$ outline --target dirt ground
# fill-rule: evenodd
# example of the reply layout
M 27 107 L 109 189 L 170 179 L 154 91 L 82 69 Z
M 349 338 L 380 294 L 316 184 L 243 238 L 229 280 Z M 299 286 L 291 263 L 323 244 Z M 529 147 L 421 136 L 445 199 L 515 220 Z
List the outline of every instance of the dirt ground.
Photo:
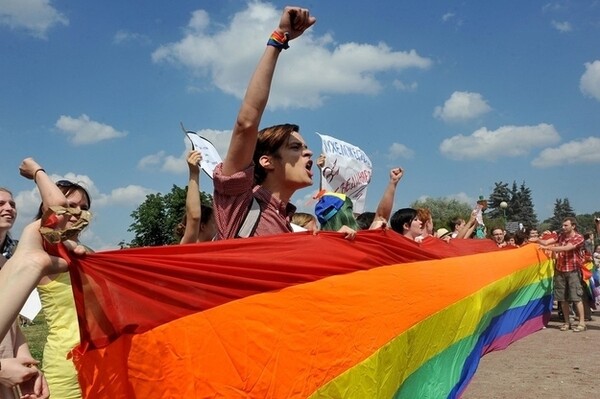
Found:
M 562 323 L 554 311 L 548 327 L 517 341 L 504 350 L 490 353 L 482 358 L 476 373 L 461 399 L 505 399 L 540 398 L 549 399 L 558 398 L 583 399 L 600 398 L 599 378 L 600 350 L 600 311 L 593 311 L 593 321 L 587 322 L 588 330 L 577 334 L 571 331 L 562 332 L 558 329 Z

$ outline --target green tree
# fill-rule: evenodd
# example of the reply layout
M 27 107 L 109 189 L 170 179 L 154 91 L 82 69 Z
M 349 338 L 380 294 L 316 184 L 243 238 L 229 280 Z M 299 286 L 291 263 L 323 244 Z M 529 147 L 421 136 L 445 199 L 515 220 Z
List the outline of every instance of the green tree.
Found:
M 488 201 L 488 209 L 486 216 L 492 224 L 499 227 L 503 226 L 505 221 L 510 222 L 519 222 L 526 226 L 537 226 L 538 220 L 534 208 L 531 191 L 526 185 L 524 180 L 519 187 L 515 181 L 513 181 L 512 187 L 508 188 L 508 183 L 496 182 Z M 507 206 L 504 210 L 500 206 L 501 202 L 506 202 Z
M 161 193 L 147 195 L 145 201 L 135 210 L 131 214 L 133 221 L 128 230 L 134 233 L 135 237 L 128 245 L 132 247 L 153 246 L 168 245 L 177 243 L 178 239 L 174 233 L 175 228 L 182 219 L 185 212 L 185 207 L 186 189 L 173 185 L 171 191 L 163 196 Z M 208 194 L 201 192 L 201 201 L 205 204 L 212 204 L 212 197 Z
M 493 190 L 488 200 L 488 210 L 486 211 L 486 215 L 489 219 L 498 220 L 503 219 L 504 215 L 504 210 L 500 207 L 500 203 L 505 201 L 508 205 L 512 197 L 512 193 L 508 187 L 508 183 L 499 182 L 495 182 Z M 505 210 L 508 211 L 508 208 Z M 508 213 L 507 216 L 508 219 Z
M 534 208 L 530 189 L 526 186 L 524 180 L 517 191 L 516 188 L 516 184 L 513 184 L 514 197 L 511 202 L 515 204 L 515 208 L 512 211 L 510 220 L 521 222 L 526 227 L 536 227 L 538 224 L 538 220 Z
M 567 217 L 575 217 L 576 215 L 574 211 L 569 202 L 568 198 L 560 199 L 556 198 L 554 206 L 553 216 L 545 221 L 544 222 L 549 224 L 549 228 L 553 231 L 560 230 L 562 225 L 563 220 Z
M 472 210 L 470 205 L 455 199 L 439 198 L 428 198 L 421 201 L 417 200 L 410 204 L 410 207 L 415 208 L 428 208 L 431 212 L 434 224 L 434 228 L 437 229 L 443 227 L 449 229 L 449 225 L 452 219 L 459 217 L 468 220 Z
M 596 234 L 595 225 L 595 221 L 594 221 L 596 217 L 600 217 L 600 212 L 596 212 L 593 214 L 580 214 L 576 216 L 577 222 L 577 230 L 583 234 L 587 232 L 591 232 Z

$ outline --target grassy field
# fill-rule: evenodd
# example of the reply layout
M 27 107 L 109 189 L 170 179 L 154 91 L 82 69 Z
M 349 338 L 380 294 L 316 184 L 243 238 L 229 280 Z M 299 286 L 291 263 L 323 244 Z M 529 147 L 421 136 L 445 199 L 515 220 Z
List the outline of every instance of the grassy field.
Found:
M 41 312 L 34 320 L 34 324 L 30 324 L 21 328 L 22 331 L 26 338 L 27 338 L 30 350 L 33 357 L 41 362 L 43 361 L 43 350 L 48 330 L 47 324 L 44 317 Z

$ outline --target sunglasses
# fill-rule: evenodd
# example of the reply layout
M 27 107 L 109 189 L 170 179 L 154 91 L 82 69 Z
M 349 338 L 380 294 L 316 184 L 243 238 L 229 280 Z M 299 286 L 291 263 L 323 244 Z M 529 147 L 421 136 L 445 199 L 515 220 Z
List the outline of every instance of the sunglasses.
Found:
M 54 184 L 59 187 L 69 189 L 81 190 L 85 195 L 88 202 L 88 206 L 91 206 L 91 198 L 86 188 L 85 188 L 81 185 L 77 183 L 72 182 L 68 180 L 59 180 Z

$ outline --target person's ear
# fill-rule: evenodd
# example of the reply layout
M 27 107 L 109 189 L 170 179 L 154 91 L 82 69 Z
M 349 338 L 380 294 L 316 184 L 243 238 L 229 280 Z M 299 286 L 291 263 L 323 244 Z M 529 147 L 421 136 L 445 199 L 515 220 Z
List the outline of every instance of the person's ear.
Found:
M 262 155 L 259 159 L 259 163 L 262 168 L 266 170 L 272 170 L 274 169 L 273 160 L 272 156 L 268 155 Z

